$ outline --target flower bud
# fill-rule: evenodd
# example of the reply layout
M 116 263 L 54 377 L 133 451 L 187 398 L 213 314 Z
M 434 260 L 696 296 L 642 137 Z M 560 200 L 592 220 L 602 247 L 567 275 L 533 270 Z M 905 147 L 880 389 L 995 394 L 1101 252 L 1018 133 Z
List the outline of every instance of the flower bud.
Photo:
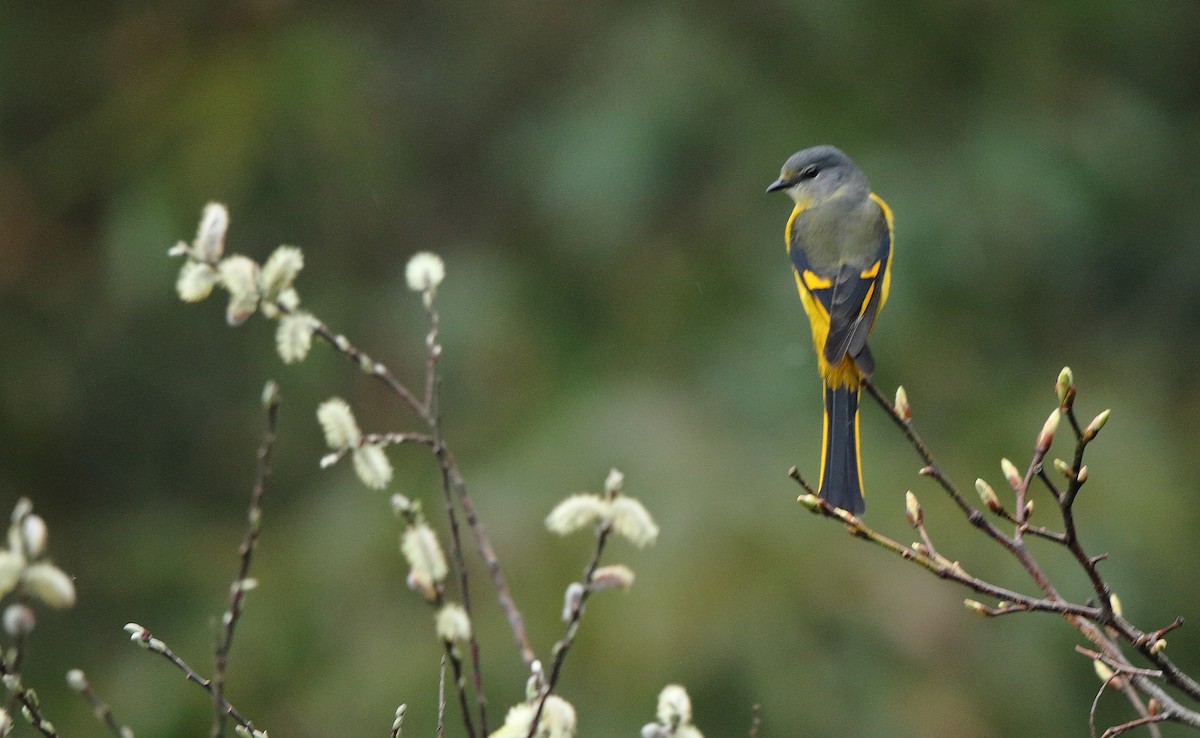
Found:
M 907 423 L 912 417 L 912 413 L 905 388 L 903 386 L 899 386 L 896 391 L 894 407 L 894 411 L 898 417 Z
M 525 687 L 526 700 L 532 701 L 538 698 L 542 693 L 545 686 L 545 674 L 540 660 L 534 659 L 530 666 L 530 675 L 527 680 Z
M 14 638 L 27 635 L 32 632 L 36 624 L 34 612 L 28 606 L 18 603 L 14 603 L 5 608 L 2 619 L 5 633 Z
M 26 587 L 36 597 L 51 607 L 58 608 L 67 608 L 75 605 L 76 593 L 73 581 L 68 575 L 50 563 L 40 562 L 29 565 L 24 571 L 22 576 Z
M 969 611 L 982 617 L 988 617 L 991 615 L 985 605 L 973 599 L 965 599 L 964 604 Z
M 148 631 L 143 627 L 136 623 L 131 622 L 122 627 L 124 631 L 130 634 L 132 640 L 139 640 L 148 636 Z
M 264 408 L 268 409 L 273 406 L 277 406 L 280 402 L 280 391 L 277 383 L 272 380 L 268 380 L 265 384 L 261 396 L 261 402 Z
M 564 536 L 600 521 L 607 514 L 609 506 L 607 502 L 594 494 L 576 494 L 568 497 L 558 504 L 546 518 L 545 525 L 549 531 L 558 535 Z
M 1084 431 L 1084 440 L 1090 440 L 1095 437 L 1098 432 L 1102 429 L 1107 422 L 1111 414 L 1111 409 L 1106 409 L 1097 415 L 1089 424 Z
M 301 362 L 305 359 L 312 346 L 312 338 L 316 322 L 310 314 L 303 312 L 295 312 L 282 316 L 279 320 L 275 335 L 277 352 L 284 364 L 289 364 Z
M 1088 465 L 1083 465 L 1080 469 L 1077 476 L 1078 483 L 1081 485 L 1087 481 L 1088 477 Z
M 24 547 L 27 557 L 36 558 L 44 552 L 47 540 L 48 531 L 44 519 L 34 513 L 24 517 L 21 523 L 21 536 L 24 542 Z
M 575 738 L 577 727 L 577 720 L 575 708 L 564 699 L 556 695 L 550 695 L 544 701 L 541 717 L 539 721 L 538 736 L 544 735 L 548 738 Z
M 606 495 L 610 496 L 623 490 L 623 486 L 625 478 L 624 474 L 616 468 L 612 468 L 607 475 L 604 486 Z
M 258 277 L 259 267 L 256 262 L 244 256 L 234 255 L 221 260 L 217 267 L 219 272 L 221 282 L 229 293 L 230 299 L 227 308 L 226 318 L 229 325 L 235 327 L 241 325 L 257 309 L 259 301 Z
M 982 502 L 988 509 L 995 513 L 1001 512 L 1003 508 L 997 495 L 991 486 L 984 479 L 980 478 L 975 481 L 975 489 L 979 495 Z
M 1109 592 L 1109 598 L 1110 606 L 1114 614 L 1119 617 L 1123 617 L 1122 604 L 1120 599 L 1115 592 Z
M 1106 664 L 1098 659 L 1093 661 L 1094 670 L 1096 674 L 1102 682 L 1107 682 L 1115 677 L 1115 672 Z M 1115 681 L 1113 686 L 1116 686 Z
M 1068 479 L 1073 478 L 1074 475 L 1069 464 L 1063 460 L 1056 457 L 1053 461 L 1054 468 L 1061 474 Z
M 1018 490 L 1021 486 L 1023 482 L 1023 478 L 1015 465 L 1008 458 L 1001 458 L 1001 468 L 1007 482 L 1014 491 Z
M 585 589 L 584 585 L 579 582 L 571 582 L 565 590 L 562 617 L 563 622 L 570 622 L 579 608 L 580 608 Z
M 219 282 L 219 273 L 208 263 L 188 260 L 184 263 L 180 270 L 176 283 L 177 294 L 182 301 L 192 303 L 201 301 L 209 297 L 214 287 Z
M 813 513 L 819 513 L 822 509 L 822 504 L 818 496 L 811 494 L 805 494 L 797 497 L 797 502 L 799 503 Z
M 201 262 L 214 263 L 220 259 L 223 253 L 225 236 L 229 225 L 229 214 L 225 205 L 219 203 L 211 202 L 204 207 L 195 240 L 193 241 L 191 253 L 194 259 Z
M 1074 391 L 1074 383 L 1072 370 L 1068 367 L 1064 367 L 1059 374 L 1056 384 L 1056 393 L 1059 401 L 1060 407 L 1064 408 L 1069 407 L 1069 398 L 1073 397 Z
M 906 517 L 910 525 L 916 528 L 923 524 L 923 511 L 914 493 L 911 490 L 906 492 L 905 498 L 906 512 Z
M 610 502 L 609 518 L 614 532 L 624 537 L 636 546 L 642 548 L 656 541 L 659 529 L 646 508 L 637 499 L 625 496 L 620 496 Z
M 454 603 L 448 603 L 441 608 L 436 617 L 436 633 L 444 641 L 452 643 L 470 640 L 472 630 L 470 618 L 465 610 L 461 605 Z
M 629 590 L 635 578 L 634 572 L 627 566 L 619 564 L 597 567 L 593 573 L 590 582 L 591 589 L 596 590 L 615 588 L 625 591 Z
M 322 403 L 317 410 L 317 417 L 325 436 L 328 447 L 335 450 L 341 450 L 357 444 L 361 435 L 353 414 L 349 406 L 345 401 L 335 397 Z
M 10 550 L 0 549 L 0 596 L 7 594 L 15 587 L 25 566 L 25 559 L 18 550 Z
M 1036 443 L 1038 449 L 1044 451 L 1050 447 L 1061 418 L 1061 411 L 1057 408 L 1051 412 L 1044 424 Z
M 673 727 L 690 724 L 692 719 L 692 708 L 689 696 L 684 687 L 677 684 L 672 684 L 665 687 L 659 694 L 656 715 L 662 725 Z
M 304 265 L 303 254 L 299 248 L 292 246 L 279 246 L 271 255 L 262 268 L 259 275 L 259 286 L 265 303 L 274 304 L 283 292 L 289 290 Z
M 398 517 L 404 515 L 413 511 L 414 507 L 412 501 L 404 495 L 399 493 L 394 493 L 390 498 L 390 503 L 393 513 Z
M 383 489 L 389 484 L 393 477 L 393 468 L 381 445 L 373 444 L 354 449 L 352 456 L 354 470 L 362 483 L 372 489 Z
M 1153 642 L 1150 648 L 1150 652 L 1152 655 L 1156 655 L 1162 652 L 1167 647 L 1167 641 L 1163 638 L 1159 638 Z
M 432 600 L 436 594 L 435 586 L 443 581 L 449 572 L 447 563 L 439 542 L 432 529 L 424 522 L 406 528 L 401 540 L 401 550 L 411 567 L 408 579 L 409 587 L 419 591 L 428 599 Z
M 407 263 L 405 271 L 406 282 L 410 290 L 414 292 L 430 292 L 435 291 L 445 277 L 445 264 L 439 255 L 427 251 L 414 254 Z
M 85 692 L 89 686 L 85 673 L 79 669 L 72 669 L 67 672 L 66 681 L 70 689 L 76 692 Z
M 508 710 L 502 728 L 492 733 L 490 738 L 520 738 L 528 735 L 532 726 L 535 712 L 535 707 L 529 702 L 524 702 L 513 706 Z

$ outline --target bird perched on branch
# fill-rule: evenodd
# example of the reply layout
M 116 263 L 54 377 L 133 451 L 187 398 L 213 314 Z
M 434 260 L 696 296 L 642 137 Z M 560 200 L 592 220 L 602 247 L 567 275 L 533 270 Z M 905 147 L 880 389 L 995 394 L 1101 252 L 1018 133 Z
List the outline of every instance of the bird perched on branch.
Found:
M 787 159 L 777 180 L 768 187 L 766 192 L 785 191 L 796 204 L 786 224 L 785 239 L 797 287 L 811 327 L 824 394 L 823 444 L 819 496 L 831 505 L 858 515 L 864 511 L 858 414 L 862 381 L 873 373 L 875 363 L 867 344 L 876 317 L 888 298 L 893 247 L 893 217 L 890 208 L 871 188 L 865 175 L 846 154 L 833 146 L 823 145 L 801 150 Z

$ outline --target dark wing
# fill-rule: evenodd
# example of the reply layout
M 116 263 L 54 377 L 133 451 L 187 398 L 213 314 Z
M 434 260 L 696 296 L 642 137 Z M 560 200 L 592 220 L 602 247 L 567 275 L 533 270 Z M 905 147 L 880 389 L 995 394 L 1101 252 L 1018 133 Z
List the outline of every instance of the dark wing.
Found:
M 853 358 L 864 375 L 868 376 L 873 372 L 874 362 L 867 345 L 867 340 L 881 301 L 884 277 L 887 272 L 892 251 L 892 239 L 889 224 L 881 210 L 875 259 L 865 268 L 843 264 L 834 275 L 822 277 L 813 270 L 800 248 L 790 250 L 793 265 L 809 290 L 825 309 L 830 318 L 830 327 L 824 347 L 824 355 L 827 362 L 836 366 L 847 354 Z

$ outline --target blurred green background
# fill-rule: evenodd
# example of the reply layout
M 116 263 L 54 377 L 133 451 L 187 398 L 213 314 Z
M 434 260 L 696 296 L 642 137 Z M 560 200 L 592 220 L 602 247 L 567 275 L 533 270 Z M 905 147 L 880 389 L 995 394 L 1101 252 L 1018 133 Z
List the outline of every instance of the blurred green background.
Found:
M 50 524 L 52 556 L 78 579 L 79 606 L 43 615 L 29 647 L 27 676 L 64 735 L 104 734 L 61 677 L 78 665 L 140 736 L 207 736 L 209 705 L 201 691 L 127 641 L 121 625 L 139 621 L 207 674 L 214 628 L 235 567 L 262 420 L 257 398 L 267 377 L 279 380 L 285 401 L 253 592 L 231 656 L 229 697 L 274 736 L 385 735 L 398 702 L 410 703 L 407 736 L 434 733 L 438 655 L 429 610 L 407 589 L 386 494 L 364 491 L 345 466 L 322 472 L 315 404 L 333 394 L 351 400 L 366 431 L 413 429 L 412 420 L 391 397 L 321 345 L 302 366 L 281 366 L 267 320 L 227 329 L 219 299 L 191 307 L 176 300 L 170 244 L 191 237 L 205 201 L 227 202 L 233 221 L 227 248 L 262 260 L 281 241 L 302 246 L 308 263 L 298 285 L 307 307 L 412 382 L 420 378 L 423 316 L 402 275 L 413 251 L 435 249 L 448 263 L 442 291 L 446 429 L 543 659 L 561 632 L 561 592 L 587 561 L 588 537 L 551 539 L 540 521 L 561 496 L 600 485 L 614 465 L 663 527 L 655 549 L 614 544 L 607 559 L 636 569 L 634 589 L 593 599 L 561 685 L 588 736 L 636 736 L 664 683 L 681 681 L 693 694 L 697 724 L 709 736 L 744 735 L 757 702 L 769 736 L 1083 736 L 1096 681 L 1071 629 L 1048 615 L 984 621 L 964 611 L 961 592 L 803 512 L 786 469 L 817 475 L 821 397 L 811 345 L 782 246 L 789 201 L 762 193 L 793 150 L 833 142 L 855 158 L 896 212 L 897 247 L 891 300 L 872 339 L 881 387 L 907 386 L 918 426 L 962 487 L 983 475 L 999 488 L 1001 456 L 1025 464 L 1064 363 L 1076 369 L 1083 419 L 1112 406 L 1078 513 L 1090 551 L 1113 553 L 1105 568 L 1133 620 L 1149 629 L 1200 611 L 1196 588 L 1200 301 L 1196 300 L 1200 207 L 1200 6 L 1191 0 L 1144 3 L 824 2 L 355 3 L 351 2 L 4 3 L 0 55 L 0 506 L 29 495 Z M 862 418 L 870 523 L 904 541 L 903 491 L 921 496 L 936 543 L 971 572 L 1029 590 L 1013 563 L 968 530 L 878 408 L 867 402 Z M 475 588 L 493 726 L 522 694 L 524 673 L 484 577 Z M 395 450 L 396 489 L 438 507 L 435 468 L 421 450 Z M 1083 600 L 1089 590 L 1067 561 L 1042 549 L 1066 596 Z M 1170 639 L 1179 664 L 1200 671 L 1195 636 L 1188 627 Z M 1129 711 L 1110 695 L 1099 719 L 1119 723 Z

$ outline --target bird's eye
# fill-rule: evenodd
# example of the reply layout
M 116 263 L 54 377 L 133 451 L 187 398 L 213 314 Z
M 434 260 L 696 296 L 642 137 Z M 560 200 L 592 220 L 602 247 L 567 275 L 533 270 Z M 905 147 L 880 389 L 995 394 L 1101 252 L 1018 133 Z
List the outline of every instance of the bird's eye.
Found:
M 799 179 L 810 179 L 815 178 L 819 172 L 818 166 L 811 164 L 802 169 L 799 175 Z

